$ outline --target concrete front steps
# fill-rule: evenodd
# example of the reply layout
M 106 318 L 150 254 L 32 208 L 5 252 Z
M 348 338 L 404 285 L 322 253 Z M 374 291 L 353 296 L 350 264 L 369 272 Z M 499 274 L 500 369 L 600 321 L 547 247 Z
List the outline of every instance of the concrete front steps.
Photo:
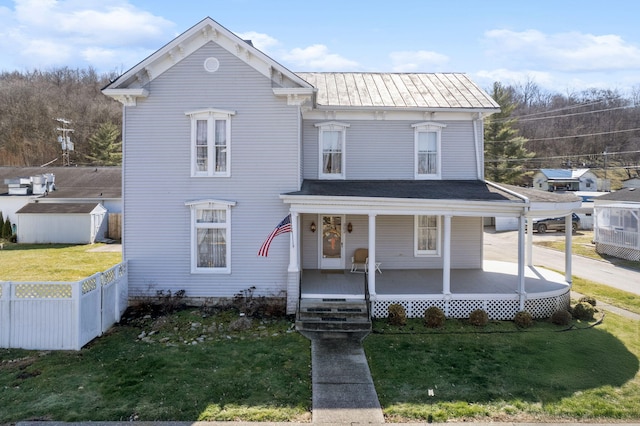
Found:
M 366 300 L 356 299 L 325 299 L 316 298 L 312 299 L 301 299 L 299 305 L 296 323 L 296 329 L 304 335 L 307 332 L 317 335 L 319 332 L 328 335 L 325 337 L 337 337 L 341 335 L 353 337 L 355 335 L 361 335 L 363 338 L 371 332 L 371 321 L 369 316 L 368 303 Z

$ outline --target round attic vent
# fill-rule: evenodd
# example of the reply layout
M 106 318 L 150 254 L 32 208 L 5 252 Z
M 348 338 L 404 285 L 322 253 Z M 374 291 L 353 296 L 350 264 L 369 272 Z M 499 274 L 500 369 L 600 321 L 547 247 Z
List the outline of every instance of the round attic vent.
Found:
M 207 58 L 204 62 L 204 67 L 206 71 L 211 73 L 216 72 L 219 68 L 220 64 L 218 59 L 214 57 L 209 57 L 211 58 Z

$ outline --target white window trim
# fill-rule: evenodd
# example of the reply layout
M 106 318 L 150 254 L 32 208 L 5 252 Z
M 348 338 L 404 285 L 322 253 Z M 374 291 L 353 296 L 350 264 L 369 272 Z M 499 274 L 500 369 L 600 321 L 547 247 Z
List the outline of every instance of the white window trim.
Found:
M 192 274 L 231 274 L 231 207 L 236 205 L 236 201 L 231 201 L 211 199 L 204 199 L 184 202 L 186 206 L 190 207 L 190 261 Z M 197 234 L 196 230 L 197 210 L 205 209 L 226 210 L 226 220 L 225 225 L 226 231 L 225 235 L 226 243 L 226 267 L 222 268 L 205 268 L 197 266 Z
M 185 115 L 190 117 L 191 121 L 191 177 L 229 177 L 231 173 L 231 116 L 235 115 L 235 111 L 231 111 L 212 108 L 207 108 L 193 111 L 185 112 Z M 214 137 L 215 131 L 215 120 L 225 120 L 226 124 L 226 139 L 227 143 L 226 162 L 226 170 L 222 172 L 215 172 L 215 141 Z M 207 171 L 198 171 L 196 166 L 197 156 L 196 142 L 197 130 L 197 120 L 207 120 L 208 135 L 207 139 L 208 157 L 208 164 Z
M 423 122 L 411 125 L 414 129 L 414 178 L 417 180 L 426 179 L 424 180 L 433 179 L 441 179 L 442 168 L 441 161 L 442 156 L 441 143 L 441 137 L 442 129 L 446 127 L 446 124 L 431 122 Z M 419 136 L 422 132 L 436 132 L 437 156 L 437 173 L 433 174 L 422 174 L 418 173 L 419 160 L 418 156 Z
M 437 215 L 437 221 L 436 225 L 437 231 L 436 250 L 418 250 L 418 243 L 419 235 L 418 231 L 419 217 L 422 216 L 436 216 L 436 215 L 414 215 L 414 257 L 439 257 L 440 255 L 442 239 L 441 234 L 442 227 L 441 226 L 441 216 Z
M 316 123 L 315 126 L 319 129 L 318 136 L 318 179 L 345 179 L 346 173 L 345 169 L 346 163 L 346 129 L 351 126 L 348 124 L 335 121 L 328 121 L 330 122 Z M 324 168 L 323 159 L 323 131 L 341 131 L 341 146 L 342 150 L 341 157 L 341 174 L 329 174 L 323 173 Z

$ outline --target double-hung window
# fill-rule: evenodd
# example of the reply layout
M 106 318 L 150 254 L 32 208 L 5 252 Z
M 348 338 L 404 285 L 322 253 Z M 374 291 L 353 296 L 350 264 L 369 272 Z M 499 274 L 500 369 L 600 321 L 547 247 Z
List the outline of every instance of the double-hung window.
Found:
M 196 177 L 230 177 L 230 155 L 231 133 L 231 117 L 236 112 L 209 108 L 185 113 L 191 118 L 191 137 L 192 156 L 191 176 Z
M 199 200 L 185 203 L 191 208 L 191 273 L 230 273 L 230 241 L 231 219 L 231 207 L 235 205 L 235 202 L 216 200 Z
M 447 125 L 431 122 L 413 124 L 415 131 L 415 179 L 439 179 L 441 176 L 441 130 Z
M 440 217 L 433 215 L 417 215 L 415 218 L 415 256 L 437 256 L 440 252 Z
M 319 128 L 319 179 L 345 179 L 345 152 L 346 130 L 349 126 L 348 124 L 336 122 L 332 122 L 318 123 L 314 125 Z

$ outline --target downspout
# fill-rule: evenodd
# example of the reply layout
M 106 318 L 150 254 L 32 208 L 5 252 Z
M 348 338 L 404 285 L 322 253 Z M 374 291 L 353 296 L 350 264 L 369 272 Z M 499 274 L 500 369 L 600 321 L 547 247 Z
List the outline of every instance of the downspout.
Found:
M 474 142 L 476 154 L 477 177 L 480 181 L 484 179 L 484 173 L 482 161 L 483 155 L 480 151 L 481 147 L 480 146 L 480 138 L 478 137 L 478 133 L 477 122 L 482 119 L 482 113 L 478 113 L 476 119 L 472 120 L 474 137 Z
M 125 217 L 126 207 L 125 209 L 126 201 L 125 185 L 126 179 L 125 180 L 126 172 L 126 162 L 127 156 L 125 155 L 126 145 L 126 105 L 123 104 L 122 111 L 122 154 L 121 181 L 121 192 L 122 208 L 121 213 L 122 217 L 121 222 L 120 236 L 121 240 L 122 259 L 123 263 L 127 258 L 126 255 L 125 232 Z
M 525 279 L 524 272 L 525 256 L 524 233 L 524 226 L 525 222 L 524 220 L 527 216 L 530 209 L 530 201 L 527 197 L 516 192 L 505 188 L 492 182 L 484 181 L 488 184 L 502 191 L 504 191 L 524 201 L 523 211 L 518 219 L 518 289 L 520 310 L 524 310 L 525 306 L 526 296 Z M 530 241 L 528 249 L 531 250 L 531 243 Z

